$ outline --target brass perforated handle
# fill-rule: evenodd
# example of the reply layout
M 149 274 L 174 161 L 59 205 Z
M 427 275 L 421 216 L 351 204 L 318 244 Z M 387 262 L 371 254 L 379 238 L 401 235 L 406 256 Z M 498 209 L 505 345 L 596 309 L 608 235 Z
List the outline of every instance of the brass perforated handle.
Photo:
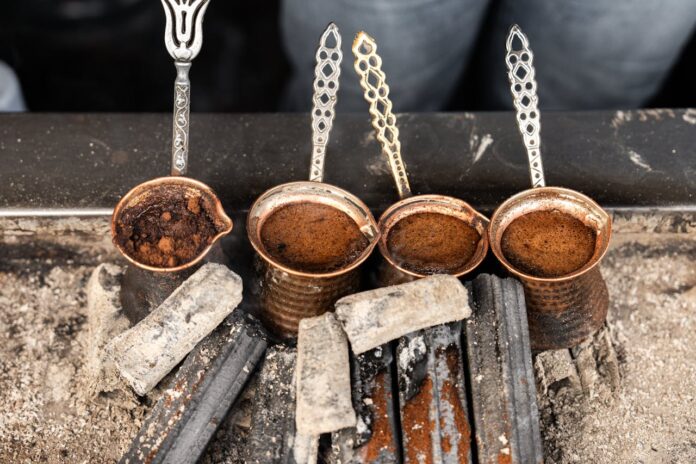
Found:
M 165 37 L 165 44 L 169 53 L 175 61 L 177 76 L 175 83 L 172 144 L 172 158 L 171 175 L 185 175 L 188 169 L 190 96 L 190 88 L 189 71 L 191 63 L 200 51 L 202 44 L 202 26 L 204 15 L 210 0 L 161 0 L 164 8 L 166 18 Z
M 326 149 L 335 114 L 335 107 L 339 85 L 342 58 L 341 45 L 341 37 L 337 27 L 334 23 L 330 23 L 321 37 L 319 46 L 316 53 L 315 79 L 313 85 L 312 134 L 312 152 L 310 170 L 310 181 L 322 182 L 323 178 Z M 333 38 L 333 45 L 329 46 L 329 39 Z
M 517 25 L 512 25 L 508 35 L 506 45 L 506 61 L 510 86 L 516 111 L 517 123 L 527 151 L 531 179 L 533 187 L 545 187 L 545 182 L 540 147 L 540 114 L 538 108 L 537 83 L 535 79 L 535 70 L 533 66 L 533 54 L 529 46 L 529 42 L 526 36 Z M 514 47 L 517 42 L 520 47 Z
M 381 68 L 383 62 L 377 53 L 377 46 L 373 38 L 361 30 L 355 38 L 352 48 L 355 59 L 354 67 L 360 78 L 360 82 L 364 92 L 364 97 L 369 104 L 369 110 L 373 126 L 376 132 L 376 136 L 382 147 L 382 152 L 387 156 L 400 198 L 405 198 L 412 195 L 407 175 L 406 167 L 401 156 L 401 145 L 399 139 L 399 133 L 396 123 L 396 118 L 392 110 L 392 103 L 389 97 L 389 87 L 386 82 L 386 77 Z

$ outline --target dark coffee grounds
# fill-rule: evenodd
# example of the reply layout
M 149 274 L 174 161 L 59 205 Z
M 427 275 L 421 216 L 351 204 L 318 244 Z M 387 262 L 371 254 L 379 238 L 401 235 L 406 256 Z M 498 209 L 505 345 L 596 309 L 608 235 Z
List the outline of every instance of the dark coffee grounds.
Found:
M 481 237 L 474 227 L 455 217 L 438 213 L 415 213 L 402 219 L 392 227 L 387 238 L 387 247 L 391 257 L 397 264 L 403 268 L 420 274 L 455 273 L 467 265 L 476 252 Z
M 324 273 L 338 270 L 355 261 L 369 245 L 369 241 L 352 218 L 345 213 L 333 207 L 317 203 L 293 203 L 280 208 L 269 216 L 262 225 L 260 236 L 264 248 L 275 260 L 284 265 L 303 272 Z
M 516 269 L 530 275 L 547 278 L 564 276 L 581 268 L 589 262 L 594 253 L 596 242 L 596 232 L 576 218 L 557 210 L 531 212 L 512 221 L 503 233 L 501 246 L 504 256 Z
M 200 197 L 188 197 L 182 192 L 174 192 L 170 190 L 166 197 L 154 195 L 150 201 L 124 210 L 117 224 L 117 240 L 126 253 L 140 263 L 151 266 L 170 268 L 185 264 L 197 257 L 212 241 L 217 232 L 214 222 L 202 206 Z

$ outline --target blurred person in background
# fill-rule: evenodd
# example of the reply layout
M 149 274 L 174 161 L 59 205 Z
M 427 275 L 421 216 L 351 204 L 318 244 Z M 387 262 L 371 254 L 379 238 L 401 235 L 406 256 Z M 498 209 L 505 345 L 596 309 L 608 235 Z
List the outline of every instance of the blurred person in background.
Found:
M 690 0 L 363 0 L 283 0 L 281 8 L 281 24 L 285 47 L 292 66 L 293 74 L 284 101 L 285 108 L 291 110 L 310 110 L 316 43 L 327 23 L 333 21 L 338 25 L 344 40 L 343 75 L 354 74 L 351 44 L 354 34 L 362 29 L 375 38 L 397 111 L 433 111 L 445 109 L 464 73 L 474 76 L 468 81 L 475 83 L 480 93 L 481 106 L 486 109 L 509 109 L 512 105 L 504 60 L 506 35 L 510 26 L 516 22 L 527 35 L 534 54 L 541 108 L 570 110 L 641 107 L 658 91 L 689 39 L 696 23 L 696 0 Z M 352 77 L 342 78 L 338 108 L 351 111 L 366 111 L 358 79 Z M 472 61 L 477 44 L 480 49 L 476 60 Z
M 193 83 L 192 110 L 237 112 L 306 111 L 310 108 L 316 44 L 328 22 L 335 21 L 342 32 L 344 57 L 338 111 L 367 111 L 352 64 L 351 41 L 360 29 L 376 38 L 397 111 L 478 110 L 510 109 L 511 105 L 504 60 L 506 34 L 511 23 L 518 23 L 529 37 L 535 56 L 541 108 L 574 110 L 660 106 L 696 106 L 695 68 L 689 64 L 696 58 L 696 42 L 691 37 L 696 21 L 696 0 L 268 0 L 261 2 L 210 1 L 205 20 L 204 46 L 190 75 Z M 26 106 L 33 111 L 103 111 L 170 112 L 174 69 L 163 42 L 165 18 L 160 0 L 3 0 L 3 12 L 0 16 L 0 57 L 18 76 Z M 0 83 L 0 89 L 7 89 L 11 80 Z

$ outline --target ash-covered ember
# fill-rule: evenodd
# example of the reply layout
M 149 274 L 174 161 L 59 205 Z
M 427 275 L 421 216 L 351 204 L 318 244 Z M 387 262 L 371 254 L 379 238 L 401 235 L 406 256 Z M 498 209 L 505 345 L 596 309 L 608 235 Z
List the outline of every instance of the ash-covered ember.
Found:
M 357 415 L 357 423 L 355 427 L 342 430 L 332 434 L 332 449 L 328 460 L 332 463 L 351 464 L 383 464 L 400 462 L 400 446 L 395 393 L 392 388 L 393 371 L 393 349 L 387 344 L 352 358 L 352 379 L 353 405 Z
M 371 290 L 344 297 L 335 302 L 336 316 L 340 321 L 350 341 L 353 353 L 359 354 L 421 329 L 448 322 L 460 320 L 470 316 L 471 312 L 468 300 L 468 292 L 460 281 L 455 277 L 447 275 L 436 275 L 399 285 Z
M 265 351 L 267 341 L 261 336 L 257 321 L 241 312 L 234 312 L 215 331 L 200 342 L 182 364 L 149 414 L 127 453 L 122 458 L 122 463 L 185 462 L 198 462 L 218 426 L 224 419 L 233 404 L 237 403 L 231 414 L 239 415 L 242 409 L 238 401 L 245 386 Z
M 257 464 L 268 464 L 276 462 L 287 462 L 292 454 L 292 448 L 295 436 L 295 374 L 296 350 L 278 345 L 268 350 L 259 376 L 259 385 L 251 417 L 251 429 L 246 450 L 246 462 Z
M 426 375 L 426 357 L 428 348 L 425 343 L 423 331 L 415 335 L 402 338 L 399 342 L 399 348 L 397 351 L 397 357 L 399 377 L 399 390 L 407 400 L 417 394 Z
M 352 406 L 349 356 L 347 339 L 341 327 L 331 312 L 320 316 L 303 319 L 300 323 L 300 328 L 298 336 L 296 374 L 297 378 L 296 395 L 296 426 L 298 433 L 310 437 L 339 430 L 356 425 L 356 417 Z
M 358 419 L 355 431 L 355 447 L 361 446 L 370 440 L 375 429 L 374 425 L 375 419 L 375 400 L 383 402 L 384 388 L 382 383 L 384 375 L 392 372 L 389 368 L 393 357 L 389 346 L 385 345 L 355 357 L 352 362 L 354 375 L 352 377 L 353 403 Z M 383 416 L 385 411 L 380 411 Z M 376 431 L 385 432 L 380 430 Z
M 139 395 L 145 395 L 188 354 L 196 344 L 220 324 L 225 317 L 235 309 L 242 299 L 242 282 L 240 277 L 223 265 L 208 263 L 199 269 L 178 288 L 157 308 L 144 319 L 130 329 L 114 338 L 106 348 L 121 374 Z
M 471 430 L 468 420 L 468 411 L 460 336 L 462 323 L 456 322 L 429 328 L 400 338 L 397 348 L 400 411 L 402 439 L 404 450 L 404 463 L 472 463 Z M 420 351 L 425 347 L 425 352 Z
M 90 390 L 95 396 L 101 393 L 122 394 L 131 394 L 127 386 L 122 382 L 112 361 L 108 358 L 105 347 L 109 341 L 129 328 L 131 324 L 121 307 L 120 296 L 121 281 L 123 276 L 124 268 L 109 263 L 105 263 L 98 266 L 92 274 L 87 284 L 88 330 L 89 336 L 88 371 L 92 379 Z

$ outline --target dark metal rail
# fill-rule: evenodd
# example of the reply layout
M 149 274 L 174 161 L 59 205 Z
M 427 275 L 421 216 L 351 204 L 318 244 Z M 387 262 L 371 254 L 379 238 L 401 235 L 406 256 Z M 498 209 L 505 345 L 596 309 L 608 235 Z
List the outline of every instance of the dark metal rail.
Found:
M 52 209 L 77 209 L 84 214 L 107 214 L 125 192 L 141 181 L 168 174 L 170 131 L 170 116 L 163 114 L 0 114 L 0 158 L 3 164 L 0 188 L 0 210 L 4 215 L 15 214 L 62 214 Z M 667 109 L 606 112 L 546 113 L 542 136 L 548 185 L 562 185 L 586 193 L 609 209 L 693 209 L 696 202 L 696 110 L 671 110 Z M 464 199 L 477 208 L 489 212 L 510 195 L 528 187 L 527 159 L 511 113 L 440 113 L 399 115 L 404 157 L 415 193 L 443 193 Z M 215 188 L 228 211 L 245 211 L 261 192 L 279 183 L 306 178 L 311 146 L 309 115 L 301 114 L 193 114 L 192 119 L 191 161 L 190 175 Z M 352 191 L 378 212 L 397 199 L 391 178 L 366 114 L 338 114 L 327 153 L 326 181 Z

